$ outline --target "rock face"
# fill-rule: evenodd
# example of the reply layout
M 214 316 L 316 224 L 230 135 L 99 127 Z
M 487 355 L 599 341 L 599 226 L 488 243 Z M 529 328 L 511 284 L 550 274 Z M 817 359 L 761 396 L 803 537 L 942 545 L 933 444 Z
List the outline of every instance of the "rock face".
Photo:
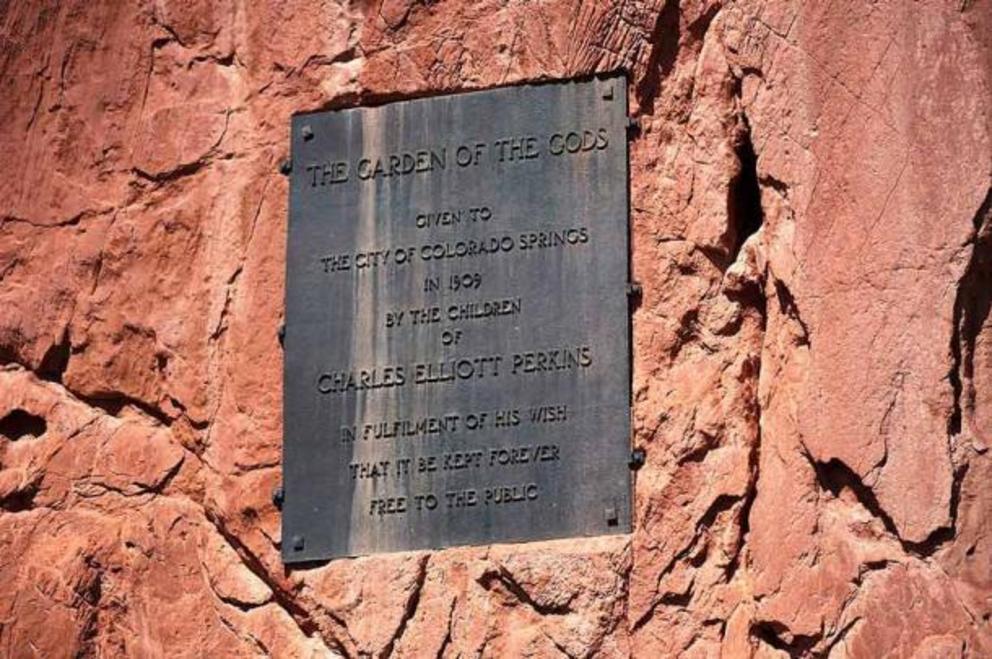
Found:
M 989 657 L 992 651 L 992 1 L 799 0 L 459 1 L 256 2 L 189 0 L 130 2 L 36 0 L 0 6 L 0 431 L 0 652 L 1 656 L 550 657 Z M 631 144 L 633 270 L 645 293 L 634 315 L 634 444 L 647 452 L 636 480 L 635 532 L 631 536 L 387 555 L 286 570 L 278 559 L 279 517 L 269 498 L 280 477 L 281 355 L 276 333 L 282 314 L 287 191 L 277 165 L 286 154 L 291 113 L 620 69 L 628 70 L 639 129 Z

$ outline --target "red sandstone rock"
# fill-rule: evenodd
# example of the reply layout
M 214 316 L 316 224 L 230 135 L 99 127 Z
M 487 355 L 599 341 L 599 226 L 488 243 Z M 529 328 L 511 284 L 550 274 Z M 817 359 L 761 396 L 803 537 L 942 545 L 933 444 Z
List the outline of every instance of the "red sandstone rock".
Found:
M 7 3 L 0 14 L 0 349 L 0 656 L 62 656 L 907 657 L 992 656 L 992 210 L 992 3 L 706 0 L 623 2 L 262 2 L 76 2 Z M 276 169 L 286 150 L 292 112 L 618 69 L 631 72 L 631 107 L 643 126 L 631 145 L 633 269 L 645 292 L 634 318 L 634 443 L 648 452 L 637 478 L 635 532 L 630 536 L 377 556 L 288 571 L 278 559 L 279 518 L 268 497 L 280 478 L 281 364 L 276 332 L 282 313 L 287 187 Z

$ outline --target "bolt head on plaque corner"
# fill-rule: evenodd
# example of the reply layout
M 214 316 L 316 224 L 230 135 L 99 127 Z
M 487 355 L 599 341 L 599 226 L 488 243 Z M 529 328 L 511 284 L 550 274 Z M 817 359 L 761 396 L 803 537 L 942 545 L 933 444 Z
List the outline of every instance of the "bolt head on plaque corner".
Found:
M 635 448 L 631 453 L 628 465 L 630 469 L 636 471 L 643 467 L 646 461 L 646 451 L 642 448 Z
M 301 136 L 304 141 L 308 141 L 312 140 L 314 136 L 314 132 L 312 127 L 308 124 L 304 124 L 301 128 Z

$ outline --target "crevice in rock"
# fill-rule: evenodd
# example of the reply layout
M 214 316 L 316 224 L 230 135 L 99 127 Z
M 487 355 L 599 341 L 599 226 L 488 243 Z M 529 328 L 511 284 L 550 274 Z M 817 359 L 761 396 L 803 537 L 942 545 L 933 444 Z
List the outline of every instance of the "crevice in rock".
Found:
M 209 53 L 202 53 L 191 58 L 187 64 L 187 69 L 191 69 L 195 63 L 210 62 L 222 67 L 229 67 L 237 63 L 241 64 L 236 58 L 236 52 L 232 51 L 220 56 Z
M 84 219 L 88 219 L 103 212 L 99 210 L 86 209 L 75 214 L 65 219 L 52 222 L 37 222 L 33 220 L 7 214 L 0 217 L 0 229 L 7 223 L 14 223 L 25 224 L 38 229 L 46 229 L 70 227 L 78 226 Z
M 854 583 L 859 586 L 863 583 L 866 575 L 872 572 L 881 571 L 894 564 L 898 564 L 897 562 L 889 559 L 881 559 L 877 560 L 869 561 L 863 563 L 859 568 L 858 574 L 854 580 Z
M 564 615 L 571 612 L 570 603 L 546 605 L 536 601 L 529 594 L 502 565 L 497 568 L 485 571 L 478 580 L 479 584 L 487 590 L 492 590 L 494 585 L 498 583 L 519 601 L 529 607 L 541 616 L 556 615 Z
M 779 303 L 780 312 L 796 322 L 801 331 L 801 336 L 797 344 L 807 346 L 811 345 L 810 332 L 800 313 L 794 298 L 791 292 L 784 282 L 774 278 L 774 286 L 777 299 Z
M 873 516 L 880 521 L 887 532 L 895 538 L 906 552 L 922 558 L 932 555 L 944 544 L 955 537 L 956 519 L 961 487 L 967 468 L 966 464 L 956 471 L 952 487 L 950 506 L 951 520 L 949 525 L 936 529 L 925 540 L 917 542 L 904 539 L 900 534 L 892 517 L 882 508 L 873 490 L 847 465 L 835 458 L 825 462 L 818 461 L 808 454 L 804 452 L 807 459 L 813 467 L 817 481 L 821 488 L 838 497 L 847 488 L 861 505 Z
M 183 456 L 156 482 L 149 483 L 131 482 L 135 489 L 131 491 L 125 488 L 108 483 L 84 478 L 79 481 L 83 485 L 94 488 L 98 488 L 101 492 L 94 494 L 88 494 L 78 493 L 83 498 L 91 498 L 102 496 L 107 493 L 112 493 L 124 498 L 132 498 L 149 496 L 153 497 L 163 494 L 170 482 L 178 475 L 185 460 Z
M 143 486 L 144 492 L 157 495 L 162 494 L 169 485 L 179 473 L 185 461 L 185 454 L 183 454 L 173 467 L 170 468 L 158 481 L 147 486 Z
M 452 598 L 451 605 L 447 618 L 447 622 L 446 635 L 441 644 L 436 655 L 436 659 L 443 659 L 446 651 L 453 639 L 453 618 L 457 600 L 456 598 Z
M 272 594 L 272 602 L 284 610 L 294 622 L 302 634 L 308 638 L 318 637 L 333 650 L 347 657 L 353 656 L 338 638 L 331 636 L 330 638 L 321 632 L 320 627 L 309 612 L 297 602 L 293 593 L 286 590 L 271 577 L 263 563 L 237 536 L 228 529 L 220 517 L 208 509 L 204 509 L 205 517 L 226 542 L 236 553 L 243 564 L 257 577 L 268 586 Z M 337 621 L 343 627 L 343 622 Z
M 965 463 L 955 470 L 952 483 L 951 497 L 949 502 L 950 516 L 950 521 L 949 525 L 937 529 L 921 542 L 913 542 L 899 539 L 905 549 L 914 554 L 921 557 L 931 556 L 946 543 L 950 542 L 956 537 L 957 519 L 961 493 L 961 488 L 969 465 Z
M 951 343 L 951 365 L 948 376 L 952 388 L 953 400 L 951 411 L 947 421 L 947 432 L 949 436 L 955 436 L 960 434 L 962 430 L 962 399 L 964 395 L 961 372 L 963 362 L 961 328 L 959 305 L 955 304 L 953 327 Z
M 777 621 L 761 621 L 752 625 L 750 631 L 752 637 L 778 650 L 785 652 L 791 657 L 799 658 L 815 656 L 812 650 L 821 639 L 822 635 L 797 635 L 790 632 L 787 626 Z
M 761 202 L 761 193 L 757 167 L 757 157 L 753 144 L 750 126 L 746 116 L 742 112 L 740 118 L 741 126 L 735 147 L 737 157 L 740 164 L 738 174 L 729 182 L 728 203 L 728 219 L 730 224 L 732 247 L 730 258 L 731 263 L 736 259 L 745 241 L 760 229 L 764 221 L 764 214 Z
M 11 365 L 28 372 L 44 380 L 58 385 L 68 394 L 83 403 L 108 415 L 119 418 L 124 408 L 130 408 L 147 417 L 152 421 L 166 427 L 171 426 L 177 419 L 155 405 L 117 391 L 104 391 L 87 394 L 81 393 L 65 385 L 61 380 L 70 356 L 65 355 L 65 351 L 72 352 L 68 337 L 64 335 L 62 341 L 48 350 L 43 361 L 43 366 L 34 369 L 16 360 L 16 355 L 9 350 L 0 345 L 0 366 Z M 170 401 L 181 411 L 181 418 L 187 419 L 193 429 L 202 430 L 208 422 L 194 420 L 185 415 L 186 409 L 177 399 L 170 397 Z M 44 360 L 48 360 L 49 366 L 44 366 Z
M 11 441 L 18 441 L 25 437 L 38 438 L 47 431 L 47 422 L 43 417 L 30 413 L 22 409 L 14 409 L 0 420 L 0 435 Z
M 380 659 L 386 659 L 392 655 L 395 644 L 401 639 L 410 621 L 414 617 L 419 606 L 427 576 L 427 572 L 430 555 L 425 555 L 419 562 L 413 591 L 406 603 L 403 615 L 394 633 L 387 644 L 379 654 Z
M 719 437 L 701 430 L 697 430 L 699 434 L 703 439 L 702 443 L 682 453 L 675 456 L 675 463 L 679 466 L 681 466 L 693 463 L 699 464 L 703 462 L 712 450 L 719 446 Z
M 565 657 L 568 659 L 579 659 L 579 657 L 570 651 L 550 634 L 544 631 L 544 635 L 561 654 L 561 656 Z
M 105 482 L 91 476 L 82 477 L 78 482 L 90 488 L 98 488 L 101 492 L 86 494 L 77 492 L 83 498 L 93 498 L 108 493 L 112 493 L 125 498 L 145 497 L 149 496 L 153 498 L 163 494 L 168 486 L 180 472 L 185 460 L 185 453 L 169 469 L 156 480 L 152 482 L 140 482 L 134 479 L 129 483 L 130 487 L 126 486 L 122 487 Z
M 734 553 L 727 565 L 725 572 L 727 584 L 732 581 L 740 567 L 741 561 L 750 531 L 750 523 L 749 516 L 757 495 L 757 485 L 759 469 L 759 455 L 761 443 L 760 412 L 759 410 L 759 420 L 757 424 L 757 435 L 755 439 L 755 444 L 749 454 L 749 465 L 750 477 L 743 503 L 739 515 L 740 533 Z
M 132 407 L 165 427 L 171 426 L 174 419 L 157 407 L 146 402 L 132 397 L 120 392 L 109 392 L 84 395 L 72 391 L 79 400 L 92 407 L 99 409 L 112 416 L 119 417 L 122 411 L 127 407 Z
M 690 604 L 695 593 L 694 589 L 691 584 L 683 593 L 671 592 L 663 593 L 658 602 L 660 605 L 682 609 L 686 609 Z
M 76 594 L 83 604 L 75 603 L 74 608 L 83 612 L 83 622 L 80 633 L 80 646 L 76 657 L 94 657 L 99 656 L 97 645 L 99 633 L 99 611 L 103 594 L 103 584 L 104 568 L 92 557 L 87 557 L 85 561 L 87 566 L 91 571 L 89 579 L 78 586 Z
M 954 401 L 947 425 L 948 434 L 952 436 L 961 434 L 964 413 L 974 408 L 974 391 L 970 385 L 974 375 L 974 349 L 976 340 L 989 315 L 992 304 L 992 189 L 990 189 L 973 219 L 974 233 L 970 258 L 958 287 L 953 314 L 953 328 L 950 350 L 952 359 L 948 375 L 952 388 Z
M 835 458 L 825 462 L 818 461 L 809 454 L 804 452 L 807 459 L 813 467 L 817 482 L 821 488 L 829 492 L 835 497 L 839 497 L 845 489 L 849 490 L 863 507 L 876 518 L 880 520 L 887 531 L 895 537 L 899 538 L 898 530 L 890 515 L 881 507 L 873 490 L 862 481 L 860 476 L 847 465 Z
M 247 613 L 255 609 L 259 608 L 268 604 L 272 600 L 268 600 L 258 603 L 244 601 L 232 596 L 219 594 L 210 583 L 211 589 L 218 599 L 225 604 L 243 613 Z
M 748 454 L 749 479 L 738 515 L 739 535 L 734 552 L 727 564 L 725 571 L 727 584 L 732 582 L 740 568 L 750 532 L 750 513 L 757 497 L 760 468 L 760 458 L 763 439 L 761 422 L 762 412 L 761 400 L 758 393 L 762 368 L 762 350 L 760 344 L 756 351 L 744 364 L 741 376 L 748 376 L 753 383 L 752 394 L 748 411 L 752 416 L 754 425 L 754 433 Z M 755 284 L 746 291 L 747 299 L 738 301 L 755 309 L 759 314 L 761 336 L 765 335 L 767 320 L 767 300 L 761 286 Z
M 667 564 L 659 573 L 657 579 L 659 591 L 663 580 L 677 565 L 686 561 L 697 568 L 701 565 L 694 562 L 692 555 L 705 533 L 712 525 L 719 514 L 728 510 L 741 501 L 741 497 L 728 494 L 722 494 L 717 496 L 697 522 L 693 537 Z M 630 627 L 631 634 L 635 633 L 653 619 L 656 612 L 662 606 L 677 606 L 681 608 L 687 607 L 691 601 L 694 592 L 691 587 L 687 590 L 688 598 L 683 602 L 680 594 L 668 592 L 655 599 L 650 606 Z M 701 559 L 706 560 L 704 555 Z
M 256 637 L 248 631 L 240 629 L 232 622 L 228 620 L 222 615 L 218 616 L 219 623 L 230 632 L 232 636 L 245 642 L 253 646 L 259 653 L 259 657 L 270 657 L 271 654 L 266 646 Z
M 153 11 L 151 18 L 152 24 L 161 28 L 168 36 L 164 37 L 157 37 L 153 42 L 153 46 L 161 46 L 171 42 L 174 42 L 184 49 L 190 47 L 182 41 L 174 28 L 166 22 L 161 20 L 157 13 Z
M 41 362 L 36 372 L 39 377 L 44 380 L 57 383 L 62 384 L 63 375 L 67 369 L 71 352 L 71 345 L 68 328 L 63 331 L 62 337 L 59 342 L 50 346 L 43 357 Z
M 787 198 L 789 193 L 789 186 L 784 182 L 766 173 L 764 173 L 759 179 L 759 184 L 764 187 L 770 188 L 778 193 L 783 197 Z
M 205 157 L 189 163 L 184 163 L 166 171 L 155 173 L 145 171 L 137 167 L 132 168 L 132 172 L 137 176 L 148 181 L 159 184 L 175 181 L 194 174 L 204 168 L 207 164 L 207 159 Z
M 635 634 L 653 619 L 658 609 L 665 604 L 664 600 L 664 596 L 654 600 L 648 609 L 638 619 L 634 621 L 630 628 L 631 635 Z M 682 560 L 683 556 L 681 555 L 672 562 Z M 664 573 L 659 577 L 659 581 L 664 575 Z
M 716 17 L 723 8 L 724 3 L 718 2 L 707 8 L 705 12 L 694 21 L 689 24 L 687 28 L 689 33 L 695 38 L 695 41 L 701 44 L 712 23 Z
M 729 510 L 741 500 L 740 496 L 728 494 L 720 494 L 712 503 L 697 523 L 696 528 L 696 533 L 697 539 L 703 530 L 711 527 L 719 514 Z
M 0 510 L 9 513 L 25 512 L 34 509 L 34 499 L 38 492 L 38 483 L 33 483 L 4 497 L 0 498 Z
M 278 584 L 274 584 L 267 570 L 258 557 L 245 546 L 243 542 L 227 529 L 223 520 L 208 510 L 204 510 L 206 518 L 217 531 L 234 550 L 244 565 L 257 577 L 267 584 L 273 593 L 273 600 L 289 613 L 305 636 L 310 637 L 319 630 L 307 612 L 295 602 L 291 593 L 285 593 Z
M 699 337 L 700 327 L 700 310 L 697 308 L 693 308 L 686 311 L 679 320 L 679 325 L 676 331 L 677 339 L 669 350 L 669 359 L 673 361 L 678 357 L 682 350 Z
M 236 293 L 236 282 L 243 269 L 243 259 L 242 264 L 237 267 L 227 283 L 227 287 L 225 297 L 225 301 L 216 325 L 209 336 L 209 340 L 216 341 L 228 330 L 228 317 L 230 313 L 230 308 Z
M 361 57 L 361 54 L 356 46 L 352 46 L 333 56 L 329 56 L 324 54 L 316 54 L 310 55 L 296 71 L 301 72 L 311 67 L 318 67 L 331 66 L 335 64 L 345 64 Z
M 636 86 L 635 93 L 641 113 L 649 115 L 654 114 L 654 103 L 660 92 L 661 82 L 669 75 L 675 64 L 680 38 L 680 0 L 667 0 L 659 13 L 650 37 L 650 51 L 643 69 L 647 72 Z

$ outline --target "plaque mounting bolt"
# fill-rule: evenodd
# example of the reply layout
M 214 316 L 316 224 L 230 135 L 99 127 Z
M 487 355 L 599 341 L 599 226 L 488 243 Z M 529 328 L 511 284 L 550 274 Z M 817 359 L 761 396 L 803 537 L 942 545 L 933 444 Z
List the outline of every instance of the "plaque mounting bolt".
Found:
M 641 284 L 638 282 L 630 282 L 627 286 L 628 305 L 631 310 L 635 309 L 641 305 L 643 297 L 643 290 Z
M 604 512 L 606 521 L 608 526 L 618 526 L 619 519 L 616 507 L 612 506 L 608 506 Z
M 609 84 L 603 91 L 602 99 L 607 100 L 613 100 L 614 96 L 613 84 Z
M 292 171 L 292 161 L 287 158 L 281 162 L 279 169 L 280 173 L 285 176 L 289 176 Z
M 272 502 L 276 509 L 281 511 L 283 506 L 284 500 L 284 490 L 281 486 L 274 488 L 272 495 Z
M 303 125 L 301 129 L 301 134 L 304 140 L 307 141 L 311 140 L 314 136 L 314 132 L 310 125 Z
M 300 535 L 296 535 L 292 537 L 292 547 L 294 551 L 303 551 L 305 544 L 304 537 Z
M 640 469 L 645 464 L 646 458 L 646 454 L 643 448 L 636 448 L 631 452 L 628 464 L 629 468 L 635 471 Z
M 629 137 L 634 137 L 640 134 L 642 129 L 641 120 L 637 117 L 629 117 L 627 125 L 627 132 Z

